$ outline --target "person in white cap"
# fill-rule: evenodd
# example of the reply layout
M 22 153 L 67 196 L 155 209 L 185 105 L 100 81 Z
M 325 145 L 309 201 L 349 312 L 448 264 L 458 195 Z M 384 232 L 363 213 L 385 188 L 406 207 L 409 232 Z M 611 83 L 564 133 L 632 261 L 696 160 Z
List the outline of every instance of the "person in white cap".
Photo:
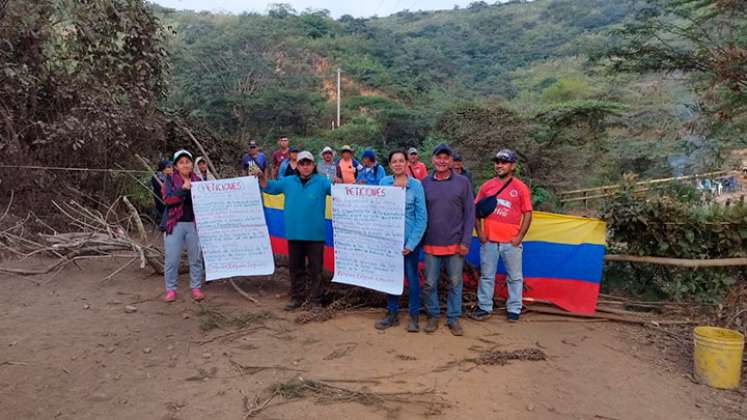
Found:
M 324 246 L 326 238 L 325 219 L 326 196 L 331 194 L 331 183 L 327 178 L 317 173 L 313 155 L 308 151 L 301 151 L 297 157 L 297 173 L 278 180 L 268 180 L 260 172 L 258 179 L 263 192 L 272 195 L 284 194 L 284 206 L 283 213 L 285 232 L 288 243 L 289 268 L 291 280 L 291 302 L 284 308 L 289 311 L 300 307 L 304 302 L 306 289 L 310 290 L 308 296 L 313 309 L 321 308 L 322 287 L 321 280 Z
M 195 160 L 195 166 L 197 167 L 197 171 L 195 171 L 196 175 L 203 181 L 208 181 L 216 179 L 214 175 L 208 169 L 206 160 L 201 156 Z
M 320 154 L 321 159 L 318 164 L 317 167 L 318 172 L 332 182 L 333 182 L 336 175 L 336 164 L 334 161 L 334 152 L 332 148 L 326 145 Z
M 412 147 L 408 149 L 408 157 L 407 174 L 419 180 L 421 180 L 425 178 L 427 174 L 427 169 L 424 163 L 420 162 L 418 159 L 418 153 L 416 148 Z

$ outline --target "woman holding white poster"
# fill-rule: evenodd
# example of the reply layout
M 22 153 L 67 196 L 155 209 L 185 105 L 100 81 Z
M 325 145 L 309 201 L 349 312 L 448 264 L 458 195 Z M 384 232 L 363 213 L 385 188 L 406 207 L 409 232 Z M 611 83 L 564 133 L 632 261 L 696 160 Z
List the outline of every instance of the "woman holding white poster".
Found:
M 407 167 L 407 159 L 404 151 L 394 151 L 389 154 L 389 167 L 393 174 L 382 179 L 380 185 L 385 186 L 396 186 L 406 189 L 405 204 L 405 241 L 402 251 L 404 258 L 405 275 L 408 282 L 408 303 L 409 319 L 407 327 L 407 332 L 419 332 L 420 286 L 418 272 L 419 255 L 421 250 L 420 243 L 427 225 L 427 215 L 424 192 L 421 182 L 406 173 Z M 387 306 L 387 313 L 384 319 L 375 322 L 375 328 L 384 329 L 399 325 L 398 311 L 400 295 L 388 295 Z
M 203 275 L 202 257 L 195 222 L 192 199 L 190 190 L 193 182 L 201 181 L 194 171 L 192 154 L 186 150 L 179 150 L 172 155 L 175 169 L 171 176 L 166 177 L 162 189 L 162 193 L 165 209 L 160 227 L 163 233 L 165 256 L 164 267 L 165 289 L 164 301 L 173 302 L 176 298 L 177 281 L 182 249 L 187 248 L 190 276 L 191 296 L 196 301 L 200 301 L 205 297 L 200 289 Z

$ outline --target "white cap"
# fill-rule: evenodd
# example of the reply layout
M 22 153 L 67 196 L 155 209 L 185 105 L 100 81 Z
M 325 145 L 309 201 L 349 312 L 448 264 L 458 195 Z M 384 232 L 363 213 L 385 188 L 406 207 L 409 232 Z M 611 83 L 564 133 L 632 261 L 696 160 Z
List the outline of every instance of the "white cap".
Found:
M 335 154 L 332 148 L 328 146 L 327 146 L 325 147 L 324 147 L 320 154 L 321 155 L 322 155 L 327 152 Z
M 408 149 L 407 154 L 409 155 L 413 154 L 417 154 L 418 153 L 416 148 L 412 147 Z
M 309 160 L 314 163 L 314 159 L 312 153 L 308 151 L 302 151 L 298 153 L 297 158 L 297 162 L 300 162 L 304 160 Z

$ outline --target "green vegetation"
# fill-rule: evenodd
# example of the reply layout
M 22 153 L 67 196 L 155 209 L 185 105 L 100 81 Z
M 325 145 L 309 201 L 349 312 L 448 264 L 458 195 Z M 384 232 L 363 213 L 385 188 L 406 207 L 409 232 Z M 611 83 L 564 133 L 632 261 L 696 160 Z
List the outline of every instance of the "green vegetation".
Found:
M 274 5 L 268 14 L 226 15 L 173 10 L 152 6 L 157 16 L 174 31 L 169 40 L 172 68 L 167 107 L 184 112 L 223 138 L 238 142 L 253 136 L 272 149 L 277 133 L 289 134 L 293 142 L 318 149 L 328 143 L 335 145 L 346 143 L 368 146 L 382 153 L 393 148 L 434 144 L 433 139 L 450 142 L 466 157 L 467 166 L 475 170 L 480 181 L 492 173 L 486 157 L 500 147 L 514 147 L 522 156 L 523 175 L 544 192 L 617 182 L 623 172 L 634 171 L 647 178 L 711 169 L 724 164 L 725 151 L 741 143 L 741 125 L 705 123 L 722 120 L 702 108 L 706 79 L 694 72 L 698 66 L 653 67 L 652 49 L 640 48 L 643 30 L 654 21 L 640 19 L 655 7 L 665 7 L 654 16 L 665 22 L 677 22 L 679 9 L 692 7 L 684 0 L 661 6 L 656 1 L 582 0 L 535 0 L 494 4 L 475 2 L 465 9 L 426 12 L 405 10 L 388 17 L 363 19 L 344 16 L 334 21 L 324 9 L 298 12 L 285 4 Z M 334 131 L 336 68 L 342 68 L 342 126 Z M 726 10 L 717 19 L 730 19 Z

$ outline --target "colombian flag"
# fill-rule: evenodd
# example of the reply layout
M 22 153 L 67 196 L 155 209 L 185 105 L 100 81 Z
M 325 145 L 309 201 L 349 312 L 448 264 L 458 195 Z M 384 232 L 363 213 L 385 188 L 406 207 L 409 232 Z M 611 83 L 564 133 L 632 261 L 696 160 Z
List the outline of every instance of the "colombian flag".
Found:
M 606 224 L 601 220 L 534 211 L 532 215 L 532 223 L 523 243 L 523 255 L 524 297 L 526 301 L 537 300 L 548 301 L 565 310 L 578 313 L 591 313 L 595 311 L 604 262 L 606 238 Z M 496 277 L 496 295 L 505 298 L 506 294 L 505 279 L 505 269 L 500 261 Z M 475 237 L 472 241 L 469 253 L 465 259 L 478 268 L 480 263 L 479 240 Z
M 528 302 L 535 300 L 548 301 L 567 311 L 581 313 L 594 313 L 596 305 L 604 261 L 606 238 L 606 227 L 604 222 L 594 219 L 540 212 L 533 212 L 533 221 L 523 244 L 524 299 Z M 266 217 L 273 253 L 287 255 L 288 250 L 282 213 L 284 204 L 283 196 L 263 194 Z M 324 255 L 324 268 L 330 272 L 334 272 L 334 258 L 330 198 L 328 197 L 326 213 L 326 235 Z M 499 297 L 506 298 L 505 270 L 501 261 L 498 267 L 496 293 Z M 479 268 L 479 240 L 474 236 L 466 261 L 470 264 Z M 474 280 L 465 282 L 465 286 L 476 286 Z

